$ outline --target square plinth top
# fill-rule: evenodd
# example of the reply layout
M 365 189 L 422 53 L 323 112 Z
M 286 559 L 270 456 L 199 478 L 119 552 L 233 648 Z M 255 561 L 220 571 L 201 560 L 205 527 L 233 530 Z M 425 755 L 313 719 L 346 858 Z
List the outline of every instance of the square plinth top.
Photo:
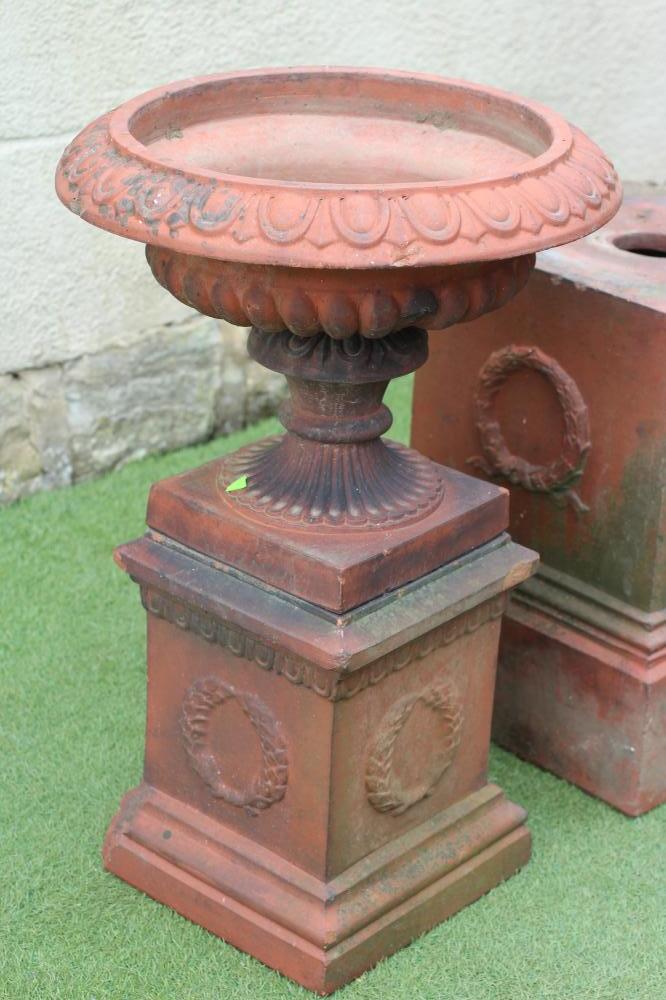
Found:
M 505 489 L 440 466 L 444 487 L 441 503 L 425 517 L 407 524 L 351 530 L 323 528 L 315 525 L 296 528 L 250 515 L 229 501 L 219 485 L 222 460 L 216 461 L 157 483 L 151 489 L 146 520 L 150 529 L 195 551 L 240 570 L 263 583 L 337 613 L 345 611 L 422 576 L 500 535 L 508 525 L 508 493 Z

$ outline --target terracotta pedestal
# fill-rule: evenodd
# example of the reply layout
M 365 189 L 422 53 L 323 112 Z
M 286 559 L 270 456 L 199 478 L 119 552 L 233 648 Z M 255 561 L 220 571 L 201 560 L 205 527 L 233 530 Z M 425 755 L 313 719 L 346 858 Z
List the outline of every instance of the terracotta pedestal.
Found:
M 90 222 L 145 242 L 152 273 L 170 292 L 202 312 L 252 327 L 248 344 L 253 359 L 286 375 L 291 397 L 280 414 L 287 433 L 153 486 L 148 507 L 148 534 L 118 549 L 118 563 L 139 583 L 148 619 L 148 710 L 144 782 L 125 799 L 106 839 L 105 865 L 122 878 L 314 990 L 329 992 L 497 884 L 526 862 L 530 848 L 524 813 L 487 782 L 486 770 L 498 635 L 506 594 L 533 572 L 536 556 L 507 538 L 507 490 L 442 467 L 382 437 L 392 420 L 381 399 L 391 378 L 416 370 L 427 358 L 427 329 L 468 321 L 509 301 L 529 277 L 536 249 L 588 233 L 613 213 L 620 198 L 613 172 L 594 145 L 552 113 L 506 95 L 436 78 L 362 70 L 279 70 L 216 77 L 177 84 L 138 98 L 90 126 L 65 153 L 56 179 L 60 198 Z M 440 175 L 442 161 L 454 164 L 453 176 Z
M 506 588 L 531 572 L 533 556 L 502 537 L 401 590 L 400 599 L 378 598 L 340 617 L 289 597 L 158 536 L 143 539 L 118 550 L 122 564 L 140 584 L 148 618 L 148 710 L 144 783 L 127 796 L 107 837 L 103 859 L 112 872 L 315 991 L 330 992 L 519 869 L 530 856 L 524 811 L 485 782 L 497 641 Z
M 543 561 L 538 575 L 514 595 L 503 630 L 493 735 L 501 745 L 573 782 L 632 816 L 666 801 L 666 569 L 664 541 L 666 474 L 666 313 L 663 254 L 666 249 L 666 207 L 663 200 L 630 199 L 607 227 L 576 245 L 543 254 L 527 290 L 495 318 L 477 320 L 462 352 L 455 333 L 436 339 L 432 359 L 416 379 L 413 441 L 423 452 L 454 467 L 490 477 L 511 487 L 511 529 L 516 538 L 538 549 Z

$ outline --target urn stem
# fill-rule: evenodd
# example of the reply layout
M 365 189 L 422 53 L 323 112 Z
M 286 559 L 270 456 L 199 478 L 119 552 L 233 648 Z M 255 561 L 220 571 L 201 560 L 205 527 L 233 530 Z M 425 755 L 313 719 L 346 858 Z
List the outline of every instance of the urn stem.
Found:
M 443 495 L 442 478 L 435 465 L 412 450 L 381 438 L 393 423 L 390 410 L 381 402 L 391 378 L 412 372 L 427 359 L 427 332 L 411 327 L 377 340 L 355 336 L 337 341 L 324 333 L 304 339 L 285 331 L 270 335 L 253 328 L 248 341 L 249 354 L 261 364 L 286 375 L 290 396 L 279 412 L 287 434 L 248 447 L 230 458 L 224 477 L 248 476 L 247 489 L 233 493 L 231 500 L 258 513 L 290 523 L 317 524 L 345 529 L 386 527 L 387 522 L 406 522 L 423 517 L 435 508 Z

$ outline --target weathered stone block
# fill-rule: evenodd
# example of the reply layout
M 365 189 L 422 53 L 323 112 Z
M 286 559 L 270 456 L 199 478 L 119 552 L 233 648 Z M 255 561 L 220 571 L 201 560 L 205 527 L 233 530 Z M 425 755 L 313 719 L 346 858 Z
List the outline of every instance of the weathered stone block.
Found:
M 31 439 L 40 456 L 41 472 L 40 481 L 35 485 L 38 490 L 67 485 L 72 481 L 72 469 L 69 442 L 69 423 L 64 391 L 62 367 L 57 365 L 48 368 L 24 371 L 19 378 L 26 388 L 27 404 L 27 415 Z
M 62 393 L 60 368 L 30 371 L 17 375 L 0 375 L 0 503 L 9 502 L 42 489 L 65 485 L 71 481 L 71 471 L 66 442 L 66 424 Z
M 26 412 L 25 387 L 17 377 L 10 375 L 0 376 L 0 392 L 2 399 L 0 410 L 0 495 L 7 499 L 13 499 L 20 494 L 22 484 L 39 475 L 41 466 L 38 452 L 30 438 Z
M 213 432 L 213 407 L 222 353 L 219 326 L 213 321 L 195 318 L 177 326 L 164 327 L 145 334 L 127 349 L 114 349 L 87 356 L 64 366 L 65 393 L 70 427 L 72 460 L 75 479 L 87 478 L 150 453 L 164 451 L 207 439 Z
M 281 375 L 265 370 L 248 358 L 245 348 L 247 330 L 194 315 L 182 323 L 159 326 L 130 341 L 67 362 L 0 376 L 0 503 L 6 503 L 35 492 L 92 477 L 137 458 L 199 442 L 218 434 L 228 434 L 275 412 L 286 390 Z

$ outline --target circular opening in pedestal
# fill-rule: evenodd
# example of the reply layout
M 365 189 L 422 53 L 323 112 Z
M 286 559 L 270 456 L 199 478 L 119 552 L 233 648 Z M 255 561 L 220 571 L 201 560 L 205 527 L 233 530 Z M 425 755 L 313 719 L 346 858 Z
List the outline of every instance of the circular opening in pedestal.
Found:
M 666 233 L 629 233 L 615 238 L 613 242 L 616 247 L 627 252 L 643 256 L 655 258 L 666 258 Z

